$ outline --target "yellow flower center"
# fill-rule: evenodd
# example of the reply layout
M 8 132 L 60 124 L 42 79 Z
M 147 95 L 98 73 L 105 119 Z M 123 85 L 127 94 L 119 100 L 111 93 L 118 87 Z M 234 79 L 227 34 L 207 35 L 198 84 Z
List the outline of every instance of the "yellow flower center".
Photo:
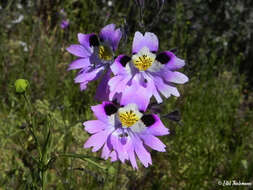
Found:
M 147 55 L 143 55 L 133 60 L 133 64 L 136 65 L 134 66 L 140 70 L 144 70 L 144 71 L 148 69 L 152 64 L 154 62 L 154 58 L 148 57 Z
M 129 111 L 119 113 L 119 117 L 120 121 L 124 127 L 125 126 L 130 127 L 136 123 L 140 118 L 131 110 Z
M 111 51 L 109 47 L 101 45 L 99 46 L 99 50 L 98 55 L 99 53 L 99 58 L 103 60 L 110 61 L 111 60 L 113 56 Z

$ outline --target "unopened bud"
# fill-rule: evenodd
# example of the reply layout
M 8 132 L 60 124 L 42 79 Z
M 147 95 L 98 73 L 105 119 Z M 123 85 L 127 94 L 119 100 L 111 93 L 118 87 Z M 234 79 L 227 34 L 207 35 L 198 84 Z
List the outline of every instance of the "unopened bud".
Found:
M 24 93 L 26 90 L 29 84 L 29 82 L 27 80 L 23 79 L 19 79 L 15 81 L 15 88 L 17 93 Z

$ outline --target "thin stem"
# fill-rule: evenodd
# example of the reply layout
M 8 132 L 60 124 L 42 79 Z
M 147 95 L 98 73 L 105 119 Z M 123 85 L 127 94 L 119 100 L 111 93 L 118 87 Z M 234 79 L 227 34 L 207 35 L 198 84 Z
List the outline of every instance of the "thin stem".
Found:
M 44 153 L 42 153 L 40 144 L 39 143 L 38 139 L 35 132 L 35 118 L 32 114 L 34 113 L 34 108 L 30 101 L 30 100 L 26 95 L 24 92 L 23 96 L 25 100 L 27 106 L 31 115 L 27 116 L 29 117 L 29 122 L 31 125 L 29 124 L 28 127 L 29 131 L 33 138 L 35 142 L 37 150 L 38 150 L 39 156 L 39 161 L 38 165 L 39 171 L 39 177 L 41 184 L 41 189 L 44 190 L 45 188 L 45 180 L 46 172 L 44 166 L 44 161 L 43 163 L 44 157 Z
M 143 7 L 140 6 L 139 9 L 139 20 L 140 18 L 139 26 L 145 30 L 144 18 L 143 17 L 143 9 L 144 11 Z
M 159 17 L 163 9 L 164 5 L 164 3 L 162 3 L 158 12 L 153 20 L 147 27 L 148 31 L 154 24 L 156 24 L 159 19 Z M 159 7 L 159 2 L 158 5 Z
M 46 170 L 44 170 L 44 167 L 41 172 L 42 172 L 41 176 L 42 174 L 42 190 L 46 189 L 45 188 L 45 183 L 46 179 L 45 181 L 46 174 Z
M 40 155 L 41 158 L 42 154 L 41 156 L 41 150 L 40 145 L 38 141 L 38 139 L 35 133 L 35 118 L 33 117 L 28 119 L 30 120 L 32 124 L 30 128 L 30 125 L 28 125 L 29 132 L 30 132 L 35 142 L 36 146 L 38 149 L 38 151 Z M 30 101 L 27 97 L 25 93 L 24 92 L 23 96 L 27 105 L 29 108 L 30 114 L 33 114 L 33 106 Z
M 99 168 L 105 171 L 106 169 L 107 168 L 103 166 L 88 158 L 92 158 L 92 157 L 80 154 L 75 154 L 71 153 L 69 154 L 61 154 L 57 155 L 60 157 L 64 157 L 77 158 L 87 162 L 94 165 Z

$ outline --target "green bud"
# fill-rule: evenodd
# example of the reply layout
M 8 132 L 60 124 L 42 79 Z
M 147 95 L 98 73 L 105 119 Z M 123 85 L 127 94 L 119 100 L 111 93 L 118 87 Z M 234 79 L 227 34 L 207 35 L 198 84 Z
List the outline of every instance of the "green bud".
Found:
M 28 87 L 29 83 L 27 80 L 23 79 L 19 79 L 15 81 L 15 88 L 17 93 L 24 93 L 25 92 L 27 87 Z
M 116 169 L 112 166 L 111 165 L 108 169 L 108 173 L 111 175 L 114 175 L 116 173 Z

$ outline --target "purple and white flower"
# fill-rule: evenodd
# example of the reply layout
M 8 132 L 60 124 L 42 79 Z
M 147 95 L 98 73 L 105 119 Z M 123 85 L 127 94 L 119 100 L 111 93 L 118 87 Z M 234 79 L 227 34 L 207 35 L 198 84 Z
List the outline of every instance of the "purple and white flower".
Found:
M 72 45 L 67 48 L 67 51 L 74 55 L 78 57 L 78 59 L 72 62 L 69 66 L 68 70 L 73 70 L 80 69 L 79 73 L 75 79 L 75 83 L 80 83 L 80 89 L 84 91 L 87 87 L 87 84 L 91 81 L 100 78 L 101 80 L 100 84 L 98 87 L 96 97 L 98 99 L 103 100 L 103 96 L 108 96 L 109 92 L 109 88 L 107 84 L 111 75 L 111 71 L 110 66 L 114 60 L 114 54 L 117 49 L 120 40 L 122 35 L 120 29 L 116 29 L 114 24 L 110 24 L 103 27 L 98 36 L 94 33 L 89 34 L 85 34 L 79 33 L 78 38 L 79 44 Z
M 92 135 L 84 144 L 84 148 L 88 148 L 93 147 L 91 151 L 95 152 L 102 149 L 102 153 L 101 157 L 105 159 L 111 158 L 111 162 L 119 160 L 123 163 L 127 160 L 129 160 L 133 168 L 138 169 L 135 154 L 142 164 L 146 167 L 152 164 L 152 161 L 150 153 L 146 148 L 147 146 L 153 149 L 161 152 L 165 152 L 165 145 L 156 136 L 168 135 L 169 131 L 163 124 L 158 116 L 154 114 L 145 114 L 146 104 L 142 104 L 142 100 L 136 101 L 139 98 L 128 99 L 130 102 L 121 107 L 111 102 L 104 102 L 91 108 L 98 120 L 92 120 L 84 122 L 85 130 Z
M 67 20 L 67 13 L 63 10 L 65 9 L 61 9 L 59 13 L 59 14 L 61 18 L 60 26 L 63 30 L 64 29 L 68 28 L 70 23 L 69 20 L 68 18 Z
M 188 81 L 188 77 L 181 73 L 174 70 L 182 68 L 185 64 L 184 60 L 181 59 L 175 56 L 173 52 L 165 51 L 157 54 L 158 48 L 158 38 L 154 33 L 146 32 L 143 36 L 140 32 L 136 32 L 134 38 L 132 48 L 132 57 L 125 55 L 120 55 L 116 58 L 114 63 L 111 68 L 113 73 L 115 76 L 109 80 L 110 92 L 109 98 L 111 100 L 115 98 L 115 96 L 120 96 L 123 103 L 128 97 L 135 96 L 136 92 L 141 93 L 143 100 L 148 104 L 152 96 L 154 96 L 158 103 L 162 102 L 161 94 L 167 98 L 173 95 L 178 97 L 180 95 L 176 87 L 171 83 L 183 84 Z
M 62 29 L 66 29 L 69 25 L 69 20 L 62 20 L 60 24 L 60 26 Z

